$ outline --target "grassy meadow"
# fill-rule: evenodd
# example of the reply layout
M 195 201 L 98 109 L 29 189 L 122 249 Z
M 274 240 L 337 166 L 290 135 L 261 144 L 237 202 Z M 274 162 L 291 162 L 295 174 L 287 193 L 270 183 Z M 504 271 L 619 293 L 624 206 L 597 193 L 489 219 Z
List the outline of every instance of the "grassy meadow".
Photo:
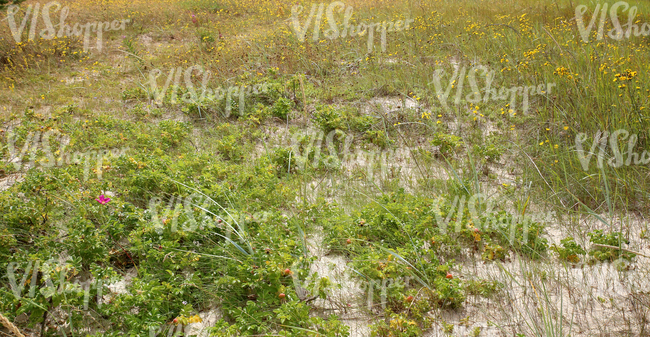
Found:
M 0 275 L 0 336 L 641 336 L 650 335 L 650 233 L 646 219 L 650 214 L 649 140 L 650 118 L 650 4 L 642 1 L 528 0 L 351 0 L 332 2 L 269 0 L 61 0 L 54 2 L 27 0 L 16 5 L 0 3 Z

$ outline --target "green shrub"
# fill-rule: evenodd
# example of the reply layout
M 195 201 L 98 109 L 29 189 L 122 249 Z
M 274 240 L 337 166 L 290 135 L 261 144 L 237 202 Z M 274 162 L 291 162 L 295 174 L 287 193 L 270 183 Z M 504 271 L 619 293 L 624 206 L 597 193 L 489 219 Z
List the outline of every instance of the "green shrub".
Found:
M 385 132 L 380 130 L 376 130 L 378 131 L 366 131 L 365 135 L 369 140 L 371 143 L 383 149 L 387 147 L 393 143 L 387 136 Z
M 272 110 L 271 108 L 272 114 L 273 116 L 279 118 L 283 120 L 287 119 L 292 107 L 292 103 L 289 99 L 282 97 L 280 97 L 273 105 Z
M 580 256 L 586 254 L 586 251 L 579 245 L 575 241 L 573 237 L 568 237 L 561 240 L 561 246 L 553 245 L 552 249 L 558 253 L 560 260 L 567 261 L 573 263 L 577 263 L 581 261 Z
M 439 154 L 444 157 L 448 158 L 454 155 L 464 144 L 461 137 L 449 134 L 445 134 L 439 132 L 434 134 L 433 139 L 430 141 L 433 146 L 439 146 Z
M 343 117 L 340 111 L 335 107 L 331 105 L 318 105 L 314 114 L 314 121 L 318 124 L 321 129 L 327 133 L 332 130 L 337 129 L 343 128 Z
M 176 147 L 188 137 L 190 130 L 190 126 L 186 123 L 174 121 L 165 120 L 160 122 L 158 126 L 160 131 L 160 142 L 165 148 Z
M 388 318 L 372 325 L 371 337 L 416 337 L 422 335 L 422 331 L 417 322 L 414 321 L 401 314 L 392 313 Z
M 602 247 L 593 247 L 589 253 L 596 261 L 613 261 L 620 258 L 628 260 L 631 260 L 637 255 L 632 253 L 618 249 Z M 607 234 L 603 233 L 603 230 L 596 230 L 587 234 L 593 244 L 600 244 L 618 247 L 622 247 L 623 244 L 629 244 L 629 241 L 625 239 L 623 234 L 619 232 L 614 232 Z

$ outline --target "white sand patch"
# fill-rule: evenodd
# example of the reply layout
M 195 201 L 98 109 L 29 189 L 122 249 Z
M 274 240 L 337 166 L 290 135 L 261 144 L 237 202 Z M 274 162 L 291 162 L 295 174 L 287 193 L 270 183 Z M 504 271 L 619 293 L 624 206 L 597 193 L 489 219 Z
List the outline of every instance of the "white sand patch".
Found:
M 128 293 L 127 287 L 131 284 L 133 278 L 137 276 L 137 270 L 134 268 L 128 270 L 124 278 L 117 282 L 110 284 L 106 285 L 112 293 L 117 294 L 124 294 Z M 110 297 L 105 295 L 103 299 L 107 299 Z
M 414 99 L 409 97 L 392 96 L 394 97 L 377 97 L 370 99 L 361 109 L 362 114 L 372 114 L 378 110 L 382 113 L 385 114 L 395 113 L 401 110 L 408 109 L 418 109 L 422 106 Z
M 326 256 L 326 247 L 323 246 L 322 229 L 317 229 L 317 233 L 307 239 L 307 245 L 310 255 L 318 257 L 317 259 L 310 267 L 310 273 L 318 273 L 318 277 L 327 277 L 335 286 L 331 287 L 328 291 L 326 299 L 317 298 L 311 304 L 316 310 L 324 316 L 335 314 L 339 316 L 339 320 L 350 327 L 350 336 L 358 337 L 371 335 L 369 326 L 376 318 L 371 315 L 364 307 L 365 301 L 365 293 L 360 282 L 351 275 L 351 270 L 347 265 L 349 261 L 342 256 Z M 306 294 L 307 297 L 312 294 Z
M 21 182 L 25 180 L 25 174 L 23 173 L 14 173 L 16 174 L 11 174 L 6 176 L 6 177 L 0 179 L 0 192 L 8 189 L 16 183 Z
M 223 313 L 218 309 L 212 309 L 212 310 L 201 312 L 198 314 L 202 321 L 203 322 L 197 323 L 193 323 L 186 326 L 184 331 L 185 335 L 190 336 L 195 335 L 201 337 L 205 336 L 209 336 L 209 328 L 214 326 L 217 321 L 223 317 Z

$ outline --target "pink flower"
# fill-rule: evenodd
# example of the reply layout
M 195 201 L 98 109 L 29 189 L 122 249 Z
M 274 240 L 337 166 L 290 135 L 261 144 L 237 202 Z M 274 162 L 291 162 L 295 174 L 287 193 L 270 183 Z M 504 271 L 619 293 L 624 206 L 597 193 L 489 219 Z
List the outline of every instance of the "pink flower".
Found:
M 105 197 L 102 193 L 98 199 L 94 199 L 98 202 L 103 205 L 109 202 L 112 199 Z

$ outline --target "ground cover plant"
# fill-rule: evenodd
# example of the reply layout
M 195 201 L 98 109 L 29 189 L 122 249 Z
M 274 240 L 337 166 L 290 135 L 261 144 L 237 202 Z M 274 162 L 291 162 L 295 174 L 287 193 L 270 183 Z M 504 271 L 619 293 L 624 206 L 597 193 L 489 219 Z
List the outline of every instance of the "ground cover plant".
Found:
M 636 336 L 648 334 L 650 309 L 648 274 L 648 126 L 650 5 L 640 1 L 441 1 L 343 1 L 325 2 L 266 0 L 0 1 L 0 285 L 0 334 L 21 336 L 591 336 Z

